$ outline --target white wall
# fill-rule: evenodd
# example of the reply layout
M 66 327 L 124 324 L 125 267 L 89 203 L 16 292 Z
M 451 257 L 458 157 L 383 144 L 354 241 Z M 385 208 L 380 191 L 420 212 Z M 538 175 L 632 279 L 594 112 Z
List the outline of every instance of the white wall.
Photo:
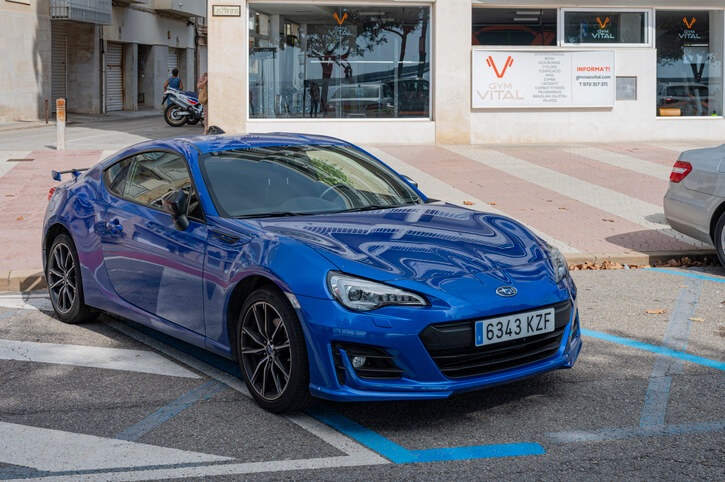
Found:
M 0 1 L 0 121 L 26 121 L 44 118 L 44 99 L 50 97 L 50 74 L 51 70 L 50 49 L 50 27 L 48 0 L 38 0 L 29 5 Z
M 194 27 L 187 24 L 186 20 L 173 18 L 155 13 L 118 6 L 114 6 L 112 14 L 113 25 L 104 27 L 104 37 L 106 41 L 125 42 L 131 42 L 150 45 L 164 45 L 179 48 L 194 48 Z

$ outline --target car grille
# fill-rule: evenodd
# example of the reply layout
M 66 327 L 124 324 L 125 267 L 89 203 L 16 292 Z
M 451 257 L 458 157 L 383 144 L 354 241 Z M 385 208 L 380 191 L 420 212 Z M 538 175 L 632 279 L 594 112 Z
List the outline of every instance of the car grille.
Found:
M 555 311 L 555 331 L 479 347 L 475 346 L 475 323 L 481 319 L 458 322 L 441 323 L 428 326 L 420 335 L 422 342 L 438 367 L 444 375 L 450 378 L 459 378 L 480 375 L 513 368 L 545 359 L 555 354 L 561 343 L 563 334 L 571 316 L 572 305 L 569 300 L 541 308 L 553 307 Z

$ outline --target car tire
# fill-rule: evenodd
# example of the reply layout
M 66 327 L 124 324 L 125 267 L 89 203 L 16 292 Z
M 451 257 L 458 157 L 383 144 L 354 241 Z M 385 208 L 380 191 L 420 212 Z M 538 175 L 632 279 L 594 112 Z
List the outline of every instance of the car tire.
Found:
M 96 312 L 84 303 L 80 264 L 73 240 L 66 234 L 60 234 L 52 242 L 46 262 L 46 277 L 50 299 L 57 318 L 62 322 L 72 324 L 84 322 L 95 318 Z
M 715 245 L 717 254 L 721 265 L 725 268 L 725 212 L 721 214 L 714 231 L 714 237 L 713 241 Z
M 263 408 L 274 413 L 299 411 L 313 403 L 309 388 L 309 366 L 305 339 L 300 322 L 295 311 L 287 299 L 278 291 L 267 288 L 262 288 L 253 292 L 246 300 L 237 321 L 237 336 L 238 360 L 246 384 L 255 401 Z
M 188 117 L 187 115 L 178 115 L 178 111 L 184 110 L 179 106 L 175 104 L 170 104 L 165 108 L 164 113 L 164 118 L 167 123 L 168 124 L 173 127 L 180 127 L 184 125 L 187 121 Z

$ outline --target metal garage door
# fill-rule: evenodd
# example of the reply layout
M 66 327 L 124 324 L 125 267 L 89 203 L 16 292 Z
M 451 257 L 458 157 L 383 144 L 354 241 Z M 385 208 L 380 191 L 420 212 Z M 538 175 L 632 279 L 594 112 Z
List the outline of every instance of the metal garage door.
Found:
M 51 23 L 51 111 L 55 112 L 56 98 L 67 98 L 67 24 L 55 21 Z
M 113 43 L 109 42 L 107 47 L 106 58 L 106 111 L 117 111 L 123 109 L 123 45 L 119 43 Z
M 169 48 L 168 57 L 168 77 L 171 77 L 173 68 L 178 68 L 178 61 L 179 63 L 178 54 L 178 49 L 174 48 Z

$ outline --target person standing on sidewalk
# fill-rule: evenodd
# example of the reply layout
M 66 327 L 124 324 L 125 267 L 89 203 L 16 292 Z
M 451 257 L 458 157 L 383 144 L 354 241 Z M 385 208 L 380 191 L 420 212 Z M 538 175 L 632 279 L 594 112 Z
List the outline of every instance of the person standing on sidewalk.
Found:
M 206 72 L 201 75 L 200 79 L 197 84 L 197 88 L 199 89 L 199 102 L 203 104 L 204 110 L 204 134 L 208 134 L 209 126 L 208 94 L 208 75 Z

